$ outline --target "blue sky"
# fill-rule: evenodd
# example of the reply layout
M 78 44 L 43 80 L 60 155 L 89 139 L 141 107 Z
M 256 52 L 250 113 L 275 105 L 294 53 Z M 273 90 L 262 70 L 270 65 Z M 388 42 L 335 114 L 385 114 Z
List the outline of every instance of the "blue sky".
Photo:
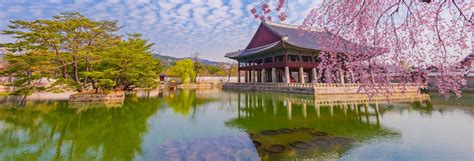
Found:
M 186 57 L 196 52 L 200 53 L 200 57 L 212 60 L 223 61 L 229 60 L 223 57 L 225 53 L 237 50 L 243 48 L 247 45 L 257 28 L 260 21 L 253 18 L 249 11 L 260 0 L 137 0 L 0 0 L 0 30 L 6 29 L 9 20 L 16 19 L 26 20 L 43 19 L 48 19 L 53 15 L 67 11 L 80 12 L 92 19 L 101 20 L 118 20 L 122 27 L 121 34 L 130 33 L 142 33 L 145 38 L 156 44 L 154 47 L 154 53 L 179 57 Z M 288 7 L 288 11 L 289 19 L 284 23 L 289 23 L 296 24 L 301 23 L 307 13 L 314 7 L 317 0 L 296 0 L 297 2 L 290 3 Z M 0 38 L 0 43 L 12 41 L 12 39 L 2 35 Z

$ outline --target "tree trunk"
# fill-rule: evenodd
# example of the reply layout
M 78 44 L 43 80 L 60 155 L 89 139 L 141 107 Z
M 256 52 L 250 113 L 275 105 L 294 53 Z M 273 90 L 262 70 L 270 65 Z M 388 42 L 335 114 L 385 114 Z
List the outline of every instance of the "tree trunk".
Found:
M 123 90 L 127 90 L 133 83 L 130 83 L 126 84 L 123 88 Z
M 90 60 L 90 53 L 89 50 L 86 54 L 86 72 L 90 72 L 91 71 Z M 85 76 L 83 86 L 86 86 L 88 82 L 88 79 L 90 78 L 86 77 Z
M 28 86 L 32 85 L 31 84 L 31 73 L 33 72 L 29 71 L 27 73 L 28 78 L 27 83 Z
M 66 63 L 62 58 L 60 54 L 59 50 L 58 50 L 56 45 L 53 45 L 53 47 L 55 51 L 56 56 L 59 62 L 61 63 L 62 67 L 62 74 L 63 78 L 67 79 L 68 78 L 67 69 L 67 65 Z
M 74 75 L 74 79 L 80 86 L 78 90 L 80 92 L 81 92 L 83 88 L 83 84 L 82 86 L 81 84 L 78 73 L 77 60 L 76 56 L 73 53 L 72 59 L 73 57 L 73 67 Z

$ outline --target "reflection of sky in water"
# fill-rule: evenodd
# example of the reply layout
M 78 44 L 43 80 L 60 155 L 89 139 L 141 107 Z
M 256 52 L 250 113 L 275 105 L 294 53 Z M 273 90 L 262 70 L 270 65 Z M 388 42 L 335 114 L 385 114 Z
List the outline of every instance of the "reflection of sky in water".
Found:
M 59 149 L 61 156 L 59 160 L 93 158 L 128 160 L 155 160 L 163 157 L 162 144 L 171 141 L 182 141 L 190 145 L 200 140 L 218 142 L 218 146 L 225 147 L 225 139 L 239 136 L 245 145 L 252 145 L 249 133 L 257 133 L 262 130 L 286 128 L 308 127 L 342 136 L 357 139 L 357 144 L 347 150 L 340 150 L 336 153 L 327 153 L 327 158 L 334 159 L 341 155 L 341 160 L 472 160 L 474 140 L 474 121 L 472 111 L 473 106 L 469 103 L 462 108 L 456 107 L 456 103 L 445 102 L 434 97 L 432 108 L 424 102 L 420 104 L 412 103 L 395 103 L 391 105 L 379 104 L 379 111 L 375 110 L 376 105 L 371 103 L 367 109 L 370 114 L 365 115 L 365 104 L 359 105 L 360 111 L 350 106 L 321 106 L 319 112 L 308 97 L 299 95 L 260 93 L 240 93 L 241 103 L 237 103 L 238 93 L 214 91 L 186 91 L 177 93 L 153 94 L 152 99 L 130 98 L 120 108 L 96 105 L 88 108 L 83 105 L 69 105 L 64 103 L 44 102 L 26 103 L 25 107 L 12 110 L 7 107 L 0 107 L 0 157 L 5 156 L 12 160 L 23 160 L 24 156 L 20 157 L 21 152 L 36 154 L 26 158 L 36 160 L 53 160 Z M 60 148 L 56 148 L 59 143 L 63 143 Z M 291 108 L 287 108 L 292 99 Z M 288 109 L 293 110 L 289 115 Z M 45 150 L 38 150 L 44 146 Z M 118 153 L 123 155 L 113 156 Z
M 353 160 L 353 158 L 359 158 L 362 160 L 448 160 L 473 160 L 474 132 L 474 119 L 463 111 L 454 108 L 443 112 L 443 113 L 435 111 L 430 115 L 424 114 L 414 110 L 413 111 L 404 109 L 400 111 L 391 111 L 384 114 L 382 118 L 382 125 L 388 128 L 397 130 L 401 132 L 401 137 L 393 139 L 385 139 L 375 140 L 365 144 L 353 150 L 350 154 L 343 157 L 344 160 Z
M 151 118 L 148 123 L 150 126 L 148 133 L 144 136 L 143 143 L 143 149 L 151 149 L 159 144 L 169 140 L 192 140 L 196 138 L 209 138 L 218 137 L 224 135 L 230 135 L 239 133 L 240 129 L 228 128 L 226 127 L 223 120 L 226 120 L 230 118 L 235 117 L 234 113 L 217 109 L 219 103 L 213 102 L 205 105 L 196 111 L 195 115 L 191 114 L 189 116 L 177 115 L 170 109 L 164 109 Z M 149 151 L 150 155 L 155 155 L 155 151 Z M 147 157 L 147 151 L 145 151 L 144 156 Z

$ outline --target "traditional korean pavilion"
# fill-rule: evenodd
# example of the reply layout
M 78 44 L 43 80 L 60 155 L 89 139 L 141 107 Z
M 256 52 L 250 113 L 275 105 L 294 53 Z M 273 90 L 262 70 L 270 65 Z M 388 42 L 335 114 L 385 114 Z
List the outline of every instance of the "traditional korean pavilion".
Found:
M 341 48 L 335 50 L 339 53 L 350 53 L 356 49 L 368 50 L 367 48 L 361 47 L 356 44 L 335 36 L 328 32 L 299 30 L 297 26 L 267 21 L 262 22 L 252 39 L 246 48 L 235 52 L 227 53 L 226 57 L 232 59 L 237 60 L 239 65 L 238 79 L 240 84 L 242 82 L 241 77 L 241 72 L 245 72 L 245 82 L 250 82 L 297 83 L 317 83 L 325 80 L 317 80 L 318 55 L 322 51 L 326 51 L 324 45 L 324 41 L 331 41 L 337 38 L 342 41 Z M 338 72 L 340 76 L 339 83 L 347 82 L 352 80 L 347 80 L 344 76 L 344 70 Z

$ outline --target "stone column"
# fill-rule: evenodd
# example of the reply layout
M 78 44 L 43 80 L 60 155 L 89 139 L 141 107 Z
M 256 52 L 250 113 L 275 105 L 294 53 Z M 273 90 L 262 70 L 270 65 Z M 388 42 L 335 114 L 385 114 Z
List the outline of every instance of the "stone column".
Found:
M 330 115 L 333 116 L 334 114 L 334 109 L 332 108 L 334 108 L 332 104 L 331 103 L 330 107 L 329 111 L 330 109 Z
M 317 71 L 315 67 L 313 67 L 312 70 L 312 80 L 314 83 L 318 83 L 318 80 Z
M 319 104 L 315 103 L 317 102 L 315 100 L 314 106 L 318 119 L 320 116 L 320 109 Z
M 251 80 L 255 83 L 257 83 L 258 79 L 257 80 L 257 75 L 258 75 L 256 70 L 252 70 L 253 76 L 252 75 L 253 80 Z
M 241 71 L 242 70 L 238 69 L 238 81 L 236 82 L 241 83 Z
M 240 115 L 241 107 L 241 93 L 238 93 L 238 99 L 237 103 L 238 111 L 237 109 L 238 113 L 238 118 L 241 118 L 241 113 Z
M 299 67 L 299 73 L 298 71 L 299 79 L 299 83 L 305 83 L 304 76 L 304 71 L 303 67 Z
M 250 76 L 251 78 L 250 73 L 247 69 L 246 72 L 246 82 L 249 83 L 250 81 Z
M 341 82 L 343 85 L 345 82 L 344 71 L 340 68 L 339 69 L 339 70 Z
M 355 83 L 354 77 L 354 73 L 351 71 L 350 70 L 351 82 L 351 83 Z
M 245 81 L 247 84 L 248 80 L 248 71 L 246 70 L 244 70 L 245 74 Z
M 285 81 L 286 83 L 290 83 L 290 71 L 288 66 L 286 66 L 285 69 Z
M 250 81 L 251 83 L 255 83 L 255 71 L 252 69 L 250 72 Z
M 272 82 L 275 83 L 277 82 L 276 69 L 277 68 L 272 68 L 271 74 Z
M 287 111 L 288 119 L 291 120 L 292 120 L 292 102 L 288 101 L 287 102 Z
M 307 118 L 307 104 L 303 104 L 303 111 L 302 109 L 303 113 L 304 118 Z
M 261 75 L 261 79 L 263 83 L 267 82 L 266 77 L 266 69 L 262 69 Z
M 272 99 L 272 104 L 273 112 L 276 117 L 277 114 L 277 107 L 278 109 L 276 99 Z

